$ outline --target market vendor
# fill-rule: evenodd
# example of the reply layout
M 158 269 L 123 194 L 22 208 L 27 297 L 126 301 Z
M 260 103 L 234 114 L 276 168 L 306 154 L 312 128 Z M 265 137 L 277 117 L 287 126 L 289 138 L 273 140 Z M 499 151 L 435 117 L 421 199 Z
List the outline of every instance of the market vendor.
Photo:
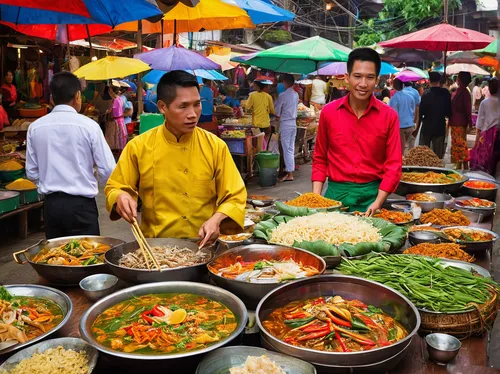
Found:
M 266 86 L 272 84 L 272 82 L 255 80 L 253 85 L 255 91 L 250 94 L 246 104 L 246 110 L 252 110 L 252 116 L 253 126 L 260 128 L 261 131 L 265 133 L 266 141 L 267 142 L 271 134 L 270 115 L 274 113 L 274 106 L 272 97 L 266 92 Z
M 10 120 L 17 118 L 16 108 L 15 107 L 17 100 L 17 90 L 13 82 L 14 76 L 13 72 L 9 70 L 6 74 L 4 82 L 0 89 L 2 96 L 2 105 L 6 112 Z
M 396 190 L 401 176 L 402 162 L 398 115 L 395 111 L 375 98 L 373 91 L 379 80 L 381 61 L 377 52 L 369 48 L 360 48 L 352 51 L 348 57 L 346 81 L 350 87 L 350 94 L 325 106 L 321 113 L 312 166 L 312 176 L 313 192 L 321 194 L 326 179 L 328 176 L 328 186 L 325 197 L 340 201 L 352 211 L 362 211 L 370 215 L 376 210 L 381 208 L 387 197 Z
M 121 217 L 130 222 L 137 216 L 137 197 L 142 199 L 141 227 L 146 237 L 202 238 L 206 241 L 217 238 L 222 220 L 233 221 L 243 227 L 246 196 L 245 186 L 225 143 L 214 135 L 197 127 L 201 112 L 201 102 L 198 83 L 194 76 L 183 71 L 171 71 L 163 76 L 157 86 L 158 107 L 165 119 L 164 124 L 135 138 L 127 144 L 105 188 L 108 209 L 111 213 L 111 219 L 115 220 Z

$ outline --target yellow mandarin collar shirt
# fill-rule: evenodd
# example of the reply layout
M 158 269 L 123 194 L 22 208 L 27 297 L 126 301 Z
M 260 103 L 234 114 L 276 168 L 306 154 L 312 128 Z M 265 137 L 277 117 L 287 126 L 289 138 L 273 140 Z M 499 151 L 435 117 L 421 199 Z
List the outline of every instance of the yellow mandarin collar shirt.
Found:
M 260 128 L 266 128 L 270 126 L 270 114 L 275 114 L 273 100 L 271 96 L 265 92 L 255 91 L 250 94 L 246 104 L 246 109 L 252 109 L 253 125 Z
M 137 198 L 137 192 L 142 201 L 141 229 L 147 237 L 197 238 L 200 226 L 216 212 L 225 214 L 243 228 L 247 194 L 244 183 L 225 143 L 214 135 L 197 127 L 192 133 L 183 135 L 179 141 L 163 124 L 135 138 L 127 144 L 121 155 L 116 168 L 109 179 L 105 188 L 107 208 L 111 212 L 119 194 L 125 191 Z M 112 212 L 111 219 L 118 219 L 117 214 Z

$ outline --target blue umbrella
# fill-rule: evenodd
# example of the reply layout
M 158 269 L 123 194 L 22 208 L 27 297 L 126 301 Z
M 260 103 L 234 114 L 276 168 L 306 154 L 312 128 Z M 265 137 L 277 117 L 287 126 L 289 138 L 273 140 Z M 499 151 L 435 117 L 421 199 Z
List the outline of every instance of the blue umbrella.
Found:
M 157 6 L 155 0 L 129 0 L 113 1 L 91 0 L 64 0 L 54 1 L 52 5 L 42 5 L 35 0 L 18 0 L 15 5 L 0 4 L 0 20 L 13 23 L 17 25 L 42 24 L 90 24 L 94 23 L 115 26 L 125 22 L 163 15 L 163 13 Z
M 295 14 L 270 3 L 260 0 L 222 0 L 230 4 L 236 5 L 246 11 L 254 24 L 272 23 L 277 22 L 291 21 L 295 18 Z
M 200 84 L 202 79 L 215 80 L 227 80 L 228 78 L 222 74 L 214 70 L 195 69 L 197 70 L 184 70 L 187 72 L 196 76 Z M 152 70 L 142 78 L 143 82 L 151 84 L 157 84 L 161 78 L 167 71 L 156 70 Z

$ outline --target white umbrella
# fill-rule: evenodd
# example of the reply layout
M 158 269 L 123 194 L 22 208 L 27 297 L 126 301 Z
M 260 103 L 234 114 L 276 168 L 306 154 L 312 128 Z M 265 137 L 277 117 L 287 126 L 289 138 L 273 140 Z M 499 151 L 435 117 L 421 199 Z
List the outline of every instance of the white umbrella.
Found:
M 487 71 L 476 65 L 472 64 L 460 64 L 456 63 L 458 64 L 453 64 L 446 67 L 446 74 L 450 75 L 454 74 L 458 74 L 459 72 L 464 71 L 477 75 L 489 75 L 491 74 Z

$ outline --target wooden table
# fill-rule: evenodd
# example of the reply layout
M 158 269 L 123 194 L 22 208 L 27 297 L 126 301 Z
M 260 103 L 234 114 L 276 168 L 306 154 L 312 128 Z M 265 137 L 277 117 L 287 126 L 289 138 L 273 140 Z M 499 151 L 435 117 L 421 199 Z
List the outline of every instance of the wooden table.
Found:
M 44 202 L 41 201 L 37 202 L 23 205 L 19 208 L 15 210 L 0 215 L 0 221 L 7 218 L 17 215 L 18 217 L 18 234 L 20 239 L 26 239 L 28 235 L 28 212 L 36 209 L 40 210 L 40 217 L 38 221 L 40 223 L 42 220 L 43 208 Z

